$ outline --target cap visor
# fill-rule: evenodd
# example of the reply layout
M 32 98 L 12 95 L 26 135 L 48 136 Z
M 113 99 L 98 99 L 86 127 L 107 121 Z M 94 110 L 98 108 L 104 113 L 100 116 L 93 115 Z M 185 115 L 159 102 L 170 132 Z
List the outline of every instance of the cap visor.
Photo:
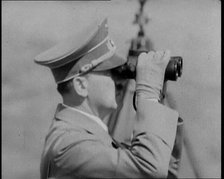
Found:
M 121 57 L 115 53 L 113 56 L 108 59 L 104 61 L 99 65 L 95 68 L 94 69 L 93 71 L 103 71 L 112 69 L 122 65 L 126 62 L 126 59 L 125 59 Z

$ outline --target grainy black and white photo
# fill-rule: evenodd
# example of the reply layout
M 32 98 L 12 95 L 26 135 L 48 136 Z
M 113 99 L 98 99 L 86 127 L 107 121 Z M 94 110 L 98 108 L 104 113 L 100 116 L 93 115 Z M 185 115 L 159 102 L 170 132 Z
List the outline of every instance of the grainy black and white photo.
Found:
M 65 179 L 88 178 L 221 178 L 221 0 L 140 0 L 62 1 L 7 1 L 2 1 L 2 179 Z

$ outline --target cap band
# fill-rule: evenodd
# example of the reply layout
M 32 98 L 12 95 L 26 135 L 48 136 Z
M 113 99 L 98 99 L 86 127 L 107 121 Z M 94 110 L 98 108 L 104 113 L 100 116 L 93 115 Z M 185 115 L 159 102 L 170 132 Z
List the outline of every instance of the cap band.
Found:
M 115 52 L 116 48 L 113 41 L 108 37 L 107 37 L 99 44 L 93 48 L 91 49 L 81 58 L 84 58 L 78 61 L 83 62 L 87 60 L 88 60 L 86 63 L 82 64 L 78 64 L 74 65 L 77 67 L 78 65 L 79 69 L 76 68 L 72 69 L 71 70 L 67 76 L 63 80 L 59 80 L 55 82 L 58 84 L 62 83 L 64 82 L 81 75 L 90 71 L 100 64 L 102 63 L 111 57 L 112 57 Z M 99 56 L 99 57 L 94 59 L 93 57 L 91 56 Z M 93 59 L 94 60 L 89 61 L 89 59 Z

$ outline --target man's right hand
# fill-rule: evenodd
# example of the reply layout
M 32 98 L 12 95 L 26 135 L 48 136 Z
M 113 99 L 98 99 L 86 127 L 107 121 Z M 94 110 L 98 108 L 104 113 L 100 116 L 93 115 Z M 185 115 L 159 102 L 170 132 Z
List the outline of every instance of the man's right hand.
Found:
M 138 58 L 136 79 L 136 92 L 137 96 L 142 95 L 146 98 L 149 99 L 154 99 L 159 100 L 160 98 L 160 93 L 163 87 L 164 80 L 165 70 L 170 59 L 170 51 L 166 50 L 167 51 L 159 51 L 155 52 L 151 51 L 147 53 L 141 53 Z

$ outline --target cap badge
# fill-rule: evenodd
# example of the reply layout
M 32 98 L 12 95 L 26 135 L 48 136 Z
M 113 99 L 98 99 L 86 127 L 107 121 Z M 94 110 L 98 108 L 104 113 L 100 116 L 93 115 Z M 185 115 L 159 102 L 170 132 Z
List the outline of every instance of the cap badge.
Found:
M 90 70 L 91 68 L 92 70 L 93 65 L 91 63 L 87 63 L 89 64 L 84 64 L 86 65 L 82 66 L 79 72 L 80 73 L 84 73 Z

